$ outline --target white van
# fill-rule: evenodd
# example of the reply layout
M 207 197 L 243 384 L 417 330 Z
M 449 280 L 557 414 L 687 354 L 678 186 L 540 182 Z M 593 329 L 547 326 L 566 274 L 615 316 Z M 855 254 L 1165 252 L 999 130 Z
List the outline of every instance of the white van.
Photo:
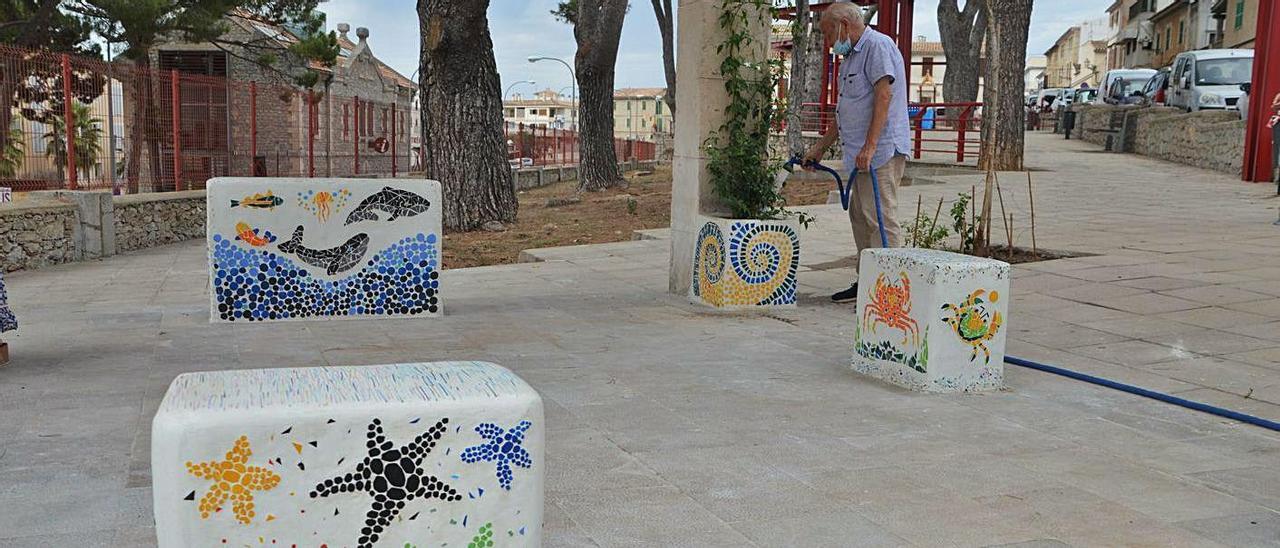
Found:
M 1168 96 L 1168 104 L 1190 112 L 1208 109 L 1238 109 L 1238 102 L 1243 95 L 1240 85 L 1252 81 L 1254 50 L 1236 49 L 1191 51 L 1179 54 L 1174 62 Z
M 1104 76 L 1099 97 L 1103 103 L 1112 104 L 1134 104 L 1141 91 L 1152 77 L 1156 75 L 1157 71 L 1153 69 L 1119 69 L 1108 71 Z

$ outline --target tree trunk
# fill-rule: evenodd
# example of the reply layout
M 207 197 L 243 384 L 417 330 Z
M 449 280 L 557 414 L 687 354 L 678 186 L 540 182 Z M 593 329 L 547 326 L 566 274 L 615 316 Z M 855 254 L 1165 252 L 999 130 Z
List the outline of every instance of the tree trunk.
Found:
M 661 35 L 663 51 L 664 70 L 667 87 L 664 99 L 673 117 L 676 111 L 676 77 L 674 35 L 674 13 L 671 0 L 651 0 Z
M 982 144 L 979 168 L 1000 171 L 1023 171 L 1025 121 L 1024 100 L 1026 51 L 1033 0 L 984 0 L 991 16 L 987 53 L 987 72 L 985 83 L 982 128 Z
M 510 222 L 515 220 L 518 206 L 503 134 L 501 91 L 486 14 L 490 0 L 417 0 L 421 39 L 420 69 L 423 80 L 421 108 L 426 176 L 442 182 L 444 226 L 452 229 L 471 230 L 493 221 Z
M 828 54 L 820 26 L 812 23 L 808 38 L 809 42 L 803 58 L 806 64 L 803 103 L 816 103 L 820 97 L 821 88 L 823 84 L 823 60 Z
M 145 143 L 148 143 L 148 113 L 151 102 L 151 75 L 148 69 L 149 61 L 145 56 L 135 60 L 132 75 L 133 88 L 132 93 L 133 102 L 131 116 L 132 120 L 129 133 L 128 153 L 126 162 L 126 179 L 129 194 L 137 194 L 140 188 L 141 153 Z M 158 180 L 158 172 L 152 171 L 152 180 Z M 153 161 L 153 169 L 158 168 L 158 161 Z
M 981 69 L 980 64 L 983 43 L 987 30 L 987 18 L 984 0 L 967 0 L 963 10 L 958 9 L 957 0 L 941 0 L 938 7 L 938 16 L 939 28 L 946 61 L 946 76 L 943 82 L 943 100 L 950 102 L 972 102 L 978 100 L 979 81 Z
M 795 0 L 796 18 L 792 26 L 791 70 L 789 79 L 790 87 L 788 91 L 787 138 L 789 154 L 803 154 L 807 148 L 803 141 L 801 119 L 802 106 L 805 101 L 806 93 L 809 42 L 810 12 L 808 0 Z
M 615 66 L 623 21 L 627 8 L 627 0 L 579 0 L 577 21 L 574 30 L 577 47 L 575 62 L 580 95 L 579 107 L 581 154 L 579 169 L 579 190 L 595 191 L 626 184 L 617 162 L 614 139 L 613 99 Z

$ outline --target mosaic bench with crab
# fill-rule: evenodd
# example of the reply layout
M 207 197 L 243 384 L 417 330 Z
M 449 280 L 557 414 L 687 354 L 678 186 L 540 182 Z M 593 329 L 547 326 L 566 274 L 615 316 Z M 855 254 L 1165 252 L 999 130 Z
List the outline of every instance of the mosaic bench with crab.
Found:
M 1003 363 L 1009 292 L 1009 265 L 999 261 L 940 251 L 919 249 L 866 249 L 860 256 L 859 290 L 855 331 L 853 366 L 856 371 L 916 390 L 930 392 L 974 392 L 1003 388 Z
M 448 362 L 373 366 L 225 371 L 182 374 L 173 381 L 154 419 L 152 433 L 152 470 L 156 531 L 159 547 L 251 546 L 348 546 L 352 548 L 486 545 L 496 532 L 505 546 L 540 546 L 543 508 L 544 440 L 543 406 L 537 393 L 510 370 L 484 362 Z

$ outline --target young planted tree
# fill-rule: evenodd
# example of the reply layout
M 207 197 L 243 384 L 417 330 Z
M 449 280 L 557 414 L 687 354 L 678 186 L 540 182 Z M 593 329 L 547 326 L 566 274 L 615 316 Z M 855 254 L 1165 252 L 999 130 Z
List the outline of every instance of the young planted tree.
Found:
M 676 75 L 674 41 L 674 13 L 671 0 L 651 0 L 657 21 L 662 41 L 665 80 L 667 85 L 665 101 L 674 117 L 676 110 Z M 804 2 L 808 0 L 798 0 Z
M 788 94 L 788 107 L 786 132 L 788 153 L 803 153 L 807 148 L 803 142 L 801 120 L 801 111 L 806 98 L 808 59 L 806 54 L 809 50 L 811 19 L 808 0 L 795 0 L 796 14 L 791 26 L 792 42 L 792 52 Z
M 426 176 L 443 182 L 443 213 L 445 227 L 469 231 L 491 222 L 510 222 L 515 220 L 518 206 L 504 139 L 501 90 L 487 18 L 488 0 L 417 0 L 417 10 L 420 26 L 420 93 Z
M 76 169 L 88 175 L 100 155 L 103 135 L 100 121 L 94 117 L 88 105 L 79 102 L 72 104 L 73 128 Z M 46 155 L 53 160 L 58 169 L 60 179 L 64 179 L 67 163 L 66 124 L 62 115 L 56 115 L 51 118 L 48 131 L 42 137 L 46 142 Z
M 626 184 L 618 165 L 614 141 L 613 97 L 616 61 L 623 22 L 628 6 L 627 0 L 572 0 L 561 4 L 552 14 L 573 25 L 577 49 L 575 56 L 575 70 L 580 96 L 578 106 L 581 159 L 579 167 L 579 190 L 596 191 Z
M 983 0 L 990 16 L 987 45 L 987 73 L 985 81 L 983 114 L 979 165 L 982 169 L 1001 171 L 1023 171 L 1025 114 L 1023 102 L 1024 98 L 1026 51 L 1033 0 Z M 989 211 L 984 211 L 984 217 L 990 219 Z M 952 76 L 948 69 L 948 79 Z
M 987 31 L 987 18 L 985 0 L 966 0 L 963 9 L 959 8 L 957 0 L 940 0 L 937 11 L 940 35 L 946 59 L 946 77 L 943 83 L 943 99 L 950 102 L 972 102 L 978 100 L 979 81 L 981 76 L 981 54 Z

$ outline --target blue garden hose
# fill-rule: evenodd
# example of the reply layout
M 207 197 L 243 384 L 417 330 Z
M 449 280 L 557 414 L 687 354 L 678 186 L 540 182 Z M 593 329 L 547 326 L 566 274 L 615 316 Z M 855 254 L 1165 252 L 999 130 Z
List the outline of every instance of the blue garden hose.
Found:
M 871 176 L 871 183 L 875 202 L 876 218 L 883 249 L 889 247 L 886 233 L 884 227 L 877 173 L 875 169 L 868 169 Z M 850 189 L 856 182 L 856 178 L 858 171 L 856 166 L 851 173 L 850 178 Z M 847 211 L 848 206 L 844 207 Z
M 1164 402 L 1245 423 L 1280 432 L 1280 423 L 1266 419 L 1154 391 L 1066 369 L 1006 355 L 1005 362 L 1015 365 L 1058 375 L 1121 391 Z

